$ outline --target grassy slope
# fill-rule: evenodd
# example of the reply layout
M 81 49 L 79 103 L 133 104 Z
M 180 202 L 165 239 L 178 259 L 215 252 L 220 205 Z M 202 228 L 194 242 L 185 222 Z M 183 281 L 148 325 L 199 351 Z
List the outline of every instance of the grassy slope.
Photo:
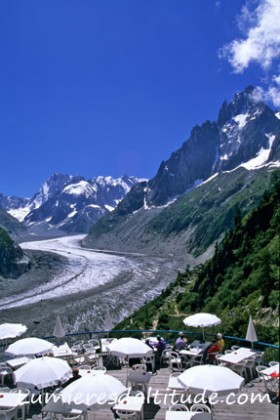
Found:
M 237 215 L 235 219 L 235 227 L 227 233 L 223 240 L 216 248 L 214 257 L 203 265 L 192 271 L 188 270 L 184 273 L 179 274 L 175 282 L 168 287 L 160 296 L 137 311 L 133 316 L 119 324 L 115 329 L 130 328 L 182 329 L 184 317 L 190 314 L 202 311 L 215 313 L 222 318 L 223 333 L 244 337 L 250 313 L 256 322 L 259 340 L 278 342 L 279 308 L 279 259 L 280 193 L 278 172 L 278 180 L 274 180 L 269 193 L 264 194 L 261 204 L 249 214 L 242 219 Z

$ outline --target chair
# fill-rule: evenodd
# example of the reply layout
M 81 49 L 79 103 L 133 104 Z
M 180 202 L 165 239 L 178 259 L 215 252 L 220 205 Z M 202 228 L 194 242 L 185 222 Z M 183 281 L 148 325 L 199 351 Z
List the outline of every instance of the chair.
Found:
M 181 371 L 183 370 L 182 364 L 182 360 L 179 354 L 179 353 L 172 351 L 170 353 L 169 363 L 169 367 L 172 371 L 175 369 Z
M 152 355 L 148 356 L 146 356 L 142 359 L 142 363 L 146 365 L 151 365 L 151 369 L 153 373 L 155 370 L 155 357 L 153 353 Z
M 199 403 L 195 404 L 194 404 L 190 407 L 190 411 L 193 412 L 207 412 L 211 413 L 211 409 L 205 404 Z
M 234 351 L 238 350 L 239 348 L 240 350 L 240 346 L 234 345 L 232 347 L 231 345 L 231 350 Z
M 98 340 L 96 339 L 89 339 L 87 343 L 93 346 L 96 351 L 100 350 L 100 344 Z
M 86 370 L 91 370 L 91 366 L 89 365 L 84 364 L 86 365 L 81 365 L 80 364 L 79 369 Z
M 266 369 L 267 369 L 267 366 L 261 365 L 259 365 L 255 367 L 255 369 L 257 373 L 259 382 L 264 381 L 262 380 L 266 380 L 266 375 L 262 374 L 261 372 Z
M 246 359 L 245 359 L 238 363 L 234 363 L 236 364 L 232 365 L 232 370 L 241 376 L 243 376 L 243 373 L 246 378 Z
M 4 386 L 5 378 L 8 376 L 12 377 L 13 375 L 13 370 L 9 367 L 7 365 L 5 366 L 0 367 L 0 372 L 1 384 L 2 388 Z
M 146 372 L 147 370 L 147 366 L 144 364 L 136 364 L 132 366 L 132 370 L 141 371 L 142 371 Z
M 18 388 L 11 389 L 10 393 L 15 393 L 19 394 L 26 395 L 26 400 L 25 400 L 23 405 L 20 405 L 17 409 L 17 419 L 19 419 L 18 412 L 21 411 L 22 417 L 20 418 L 24 419 L 26 414 L 29 413 L 30 406 L 31 400 L 31 391 L 29 390 L 30 389 L 17 387 Z
M 119 419 L 122 420 L 137 420 L 137 416 L 138 417 L 136 412 L 129 412 L 121 410 L 117 410 L 116 413 Z
M 279 365 L 279 362 L 275 361 L 272 361 L 268 362 L 268 365 L 272 367 L 273 366 Z
M 176 404 L 172 404 L 169 408 L 169 411 L 189 411 L 188 407 L 186 405 L 178 403 L 174 403 Z
M 227 367 L 228 365 L 229 364 L 219 359 L 224 355 L 220 354 L 218 354 L 215 356 L 216 360 L 216 364 L 222 366 Z
M 245 371 L 245 376 L 247 376 L 246 374 L 247 370 L 249 371 L 250 375 L 250 379 L 252 379 L 255 375 L 255 368 L 256 366 L 255 361 L 255 357 L 250 357 L 245 360 L 245 367 L 244 365 Z
M 84 344 L 84 340 L 79 340 L 75 342 L 74 342 L 72 347 L 77 346 L 82 346 Z
M 14 417 L 17 418 L 17 408 L 12 408 L 8 409 L 0 409 L 0 420 L 10 420 L 14 418 Z
M 105 366 L 94 366 L 92 369 L 92 371 L 95 371 L 100 373 L 101 374 L 106 373 L 107 369 Z
M 191 358 L 190 362 L 190 366 L 201 365 L 203 364 L 203 353 L 196 355 Z
M 160 365 L 164 365 L 165 363 L 168 364 L 169 362 L 171 352 L 173 347 L 169 348 L 167 348 L 164 350 L 163 351 L 160 358 Z

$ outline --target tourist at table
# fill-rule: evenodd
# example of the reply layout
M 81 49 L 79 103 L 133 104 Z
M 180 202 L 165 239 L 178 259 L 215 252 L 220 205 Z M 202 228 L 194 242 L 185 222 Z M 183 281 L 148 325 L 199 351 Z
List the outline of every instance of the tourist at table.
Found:
M 72 371 L 72 377 L 68 379 L 68 381 L 62 384 L 61 387 L 64 388 L 73 382 L 79 379 L 80 377 L 81 379 L 81 375 L 79 373 L 79 369 L 77 368 L 73 368 Z
M 208 347 L 207 356 L 206 360 L 210 363 L 214 363 L 214 362 L 216 359 L 216 354 L 220 353 L 219 352 L 219 347 L 217 341 L 214 339 L 213 339 L 209 348 Z
M 217 333 L 217 344 L 219 348 L 219 353 L 222 353 L 225 345 L 225 340 L 224 342 L 223 335 L 221 333 Z
M 188 341 L 183 332 L 179 332 L 178 337 L 176 340 L 174 348 L 174 350 L 178 352 L 182 350 L 189 350 Z

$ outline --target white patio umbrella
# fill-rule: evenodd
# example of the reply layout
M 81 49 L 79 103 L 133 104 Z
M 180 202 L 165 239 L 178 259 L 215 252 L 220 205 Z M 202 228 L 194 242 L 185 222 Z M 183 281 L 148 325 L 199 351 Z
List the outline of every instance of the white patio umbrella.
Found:
M 207 327 L 218 325 L 221 323 L 221 319 L 216 316 L 217 315 L 206 313 L 196 313 L 198 314 L 192 315 L 184 319 L 183 322 L 186 326 L 197 327 L 201 327 L 203 332 L 203 340 L 204 338 L 204 328 Z
M 65 336 L 65 331 L 62 325 L 62 323 L 60 317 L 61 316 L 57 316 L 55 326 L 53 332 L 53 336 L 55 336 L 57 338 L 61 338 Z
M 205 393 L 205 396 L 209 396 L 213 393 L 217 393 L 219 395 L 224 395 L 233 392 L 239 391 L 245 381 L 242 377 L 226 367 L 213 365 L 203 365 L 192 367 L 184 371 L 177 379 L 190 393 Z
M 8 323 L 4 323 L 0 325 L 0 339 L 4 339 L 17 337 L 21 335 L 25 332 L 26 332 L 27 328 L 25 325 L 21 324 Z
M 246 340 L 251 342 L 252 347 L 253 349 L 253 342 L 259 341 L 258 340 L 258 339 L 255 329 L 252 317 L 250 316 L 248 325 L 247 329 L 246 338 L 245 338 Z
M 40 355 L 45 354 L 49 351 L 50 351 L 53 346 L 53 344 L 45 340 L 33 337 L 29 337 L 27 338 L 21 339 L 12 344 L 7 348 L 6 353 L 15 355 L 19 356 L 20 355 Z
M 73 407 L 79 408 L 83 410 L 90 408 L 101 408 L 109 403 L 114 404 L 117 400 L 120 394 L 121 394 L 128 389 L 118 380 L 112 376 L 106 374 L 104 375 L 98 375 L 94 377 L 87 375 L 73 382 L 63 389 L 60 394 L 63 403 L 67 403 L 73 405 Z
M 153 353 L 153 350 L 147 345 L 141 341 L 137 339 L 128 337 L 124 337 L 108 345 L 109 352 L 115 356 L 124 357 L 126 356 L 138 358 L 139 357 L 143 357 L 149 355 Z
M 40 389 L 56 385 L 60 382 L 65 382 L 72 376 L 72 371 L 70 367 L 66 361 L 57 358 L 49 357 L 40 357 L 32 360 L 14 372 L 15 381 L 19 387 L 20 386 L 31 388 L 36 387 Z

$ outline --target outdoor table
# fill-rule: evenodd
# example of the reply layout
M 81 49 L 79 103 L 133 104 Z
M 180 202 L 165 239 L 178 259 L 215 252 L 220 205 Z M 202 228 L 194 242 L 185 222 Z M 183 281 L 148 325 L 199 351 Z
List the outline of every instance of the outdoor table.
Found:
M 279 375 L 279 365 L 280 364 L 269 367 L 268 368 L 261 371 L 261 374 L 265 374 L 265 375 L 273 377 L 274 376 L 270 376 L 274 374 L 275 374 L 276 377 L 278 373 Z
M 147 393 L 147 386 L 152 376 L 152 372 L 138 371 L 133 370 L 128 373 L 127 382 L 130 382 L 132 386 L 138 384 L 143 385 L 145 393 L 146 391 Z
M 79 373 L 82 377 L 87 375 L 94 376 L 101 375 L 105 374 L 105 370 L 101 370 L 85 369 L 79 369 Z
M 1 392 L 1 389 L 0 391 L 0 407 L 3 408 L 15 408 L 21 405 L 28 397 L 28 395 L 26 394 L 21 393 L 5 392 Z
M 19 357 L 5 361 L 7 362 L 5 363 L 13 369 L 15 369 L 21 366 L 22 366 L 27 363 L 32 359 L 28 357 L 23 356 L 25 357 Z
M 110 364 L 111 363 L 117 366 L 119 365 L 119 359 L 110 353 L 108 346 L 118 340 L 115 338 L 105 338 L 100 340 L 101 348 L 101 355 L 106 357 L 106 361 L 104 357 L 103 359 L 103 363 L 105 366 Z
M 74 414 L 78 415 L 83 413 L 83 411 L 79 409 L 73 408 L 72 404 L 64 403 L 62 401 L 60 397 L 59 399 L 59 394 L 55 394 L 55 399 L 51 397 L 50 398 L 46 405 L 42 408 L 42 412 L 47 412 L 51 413 L 67 415 L 68 414 Z
M 190 420 L 194 419 L 195 420 L 210 420 L 213 418 L 212 417 L 211 413 L 201 412 L 180 411 L 167 411 L 166 413 L 165 420 Z
M 168 383 L 167 388 L 170 389 L 181 391 L 184 391 L 184 393 L 186 389 L 178 380 L 178 376 L 173 376 L 171 375 L 170 374 Z
M 232 364 L 236 364 L 241 362 L 246 359 L 252 356 L 255 356 L 256 354 L 253 350 L 246 348 L 240 348 L 237 350 L 233 351 L 230 353 L 222 355 L 219 359 L 219 361 L 221 361 Z
M 141 420 L 144 420 L 144 411 L 143 413 L 144 400 L 142 397 L 132 396 L 128 396 L 122 399 L 113 406 L 113 410 L 117 411 L 120 410 L 130 412 L 136 412 Z
M 56 357 L 72 357 L 73 355 L 73 353 L 68 344 L 69 343 L 65 343 L 59 346 L 53 346 L 52 348 L 52 352 L 55 358 Z
M 118 340 L 115 338 L 103 338 L 100 340 L 101 346 L 101 353 L 108 353 L 109 349 L 108 350 L 108 345 L 112 344 L 114 342 Z

